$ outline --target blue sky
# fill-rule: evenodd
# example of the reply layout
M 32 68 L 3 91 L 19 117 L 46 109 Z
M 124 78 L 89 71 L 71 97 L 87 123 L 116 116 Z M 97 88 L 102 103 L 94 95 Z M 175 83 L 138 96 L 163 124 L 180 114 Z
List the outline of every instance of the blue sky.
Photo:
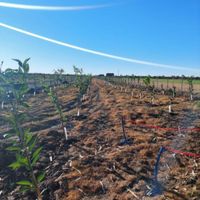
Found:
M 86 73 L 91 73 L 96 74 L 109 72 L 113 72 L 117 74 L 162 75 L 191 75 L 200 76 L 200 0 L 118 0 L 114 1 L 108 0 L 47 0 L 28 0 L 30 1 L 21 0 L 4 1 L 4 2 L 19 4 L 50 6 L 73 6 L 96 5 L 109 4 L 109 6 L 100 8 L 84 10 L 68 11 L 61 11 L 25 10 L 10 8 L 0 7 L 0 22 L 21 29 L 56 40 L 67 43 L 105 53 L 127 58 L 136 59 L 150 62 L 183 67 L 188 68 L 188 70 L 175 69 L 159 67 L 133 63 L 99 56 L 58 45 L 10 30 L 0 26 L 0 60 L 4 60 L 4 67 L 15 67 L 16 65 L 10 58 L 15 58 L 24 59 L 31 56 L 31 72 L 42 72 L 51 73 L 53 69 L 62 68 L 68 73 L 74 72 L 72 66 L 76 65 L 83 68 Z

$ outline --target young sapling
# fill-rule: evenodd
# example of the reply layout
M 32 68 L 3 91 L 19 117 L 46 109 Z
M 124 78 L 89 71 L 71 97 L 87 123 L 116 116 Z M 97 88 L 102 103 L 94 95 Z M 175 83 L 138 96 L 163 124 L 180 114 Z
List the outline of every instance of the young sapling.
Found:
M 150 92 L 151 96 L 151 104 L 154 105 L 155 95 L 155 87 L 154 82 L 152 86 L 151 85 L 151 78 L 152 77 L 148 76 L 143 79 L 143 83 L 144 83 L 146 87 L 148 92 Z
M 58 96 L 56 92 L 51 87 L 49 88 L 45 86 L 45 89 L 47 93 L 50 98 L 52 103 L 56 109 L 56 110 L 59 115 L 60 120 L 63 132 L 64 136 L 65 135 L 66 140 L 68 139 L 68 135 L 66 138 L 67 132 L 67 130 L 64 124 L 65 124 L 66 120 L 65 116 L 64 115 L 62 110 L 62 106 L 60 102 L 59 101 Z
M 190 101 L 193 101 L 193 80 L 191 76 L 188 80 L 189 90 L 190 97 Z
M 18 168 L 22 168 L 25 170 L 25 174 L 27 174 L 26 180 L 21 180 L 15 183 L 21 186 L 21 191 L 34 191 L 36 194 L 38 200 L 42 200 L 42 195 L 40 189 L 40 184 L 43 180 L 45 175 L 42 171 L 38 175 L 34 171 L 34 167 L 40 157 L 40 153 L 43 147 L 38 147 L 37 142 L 37 137 L 30 132 L 30 129 L 23 127 L 23 123 L 27 116 L 26 112 L 29 106 L 23 97 L 28 91 L 27 76 L 29 69 L 29 58 L 22 62 L 20 60 L 14 59 L 19 65 L 18 69 L 6 69 L 0 76 L 1 81 L 6 84 L 10 87 L 9 95 L 8 97 L 9 99 L 8 103 L 11 109 L 7 112 L 5 119 L 9 123 L 13 130 L 5 136 L 10 139 L 11 145 L 7 149 L 15 154 L 16 160 L 8 166 L 13 170 L 17 172 Z M 15 76 L 16 76 L 19 82 L 18 87 L 15 87 L 15 82 L 14 84 L 12 77 Z M 1 87 L 1 89 L 6 95 L 6 91 L 4 87 Z M 10 80 L 6 77 L 11 77 Z
M 168 111 L 170 113 L 172 113 L 172 106 L 174 97 L 173 96 L 173 92 L 174 91 L 170 90 L 172 92 L 172 96 L 169 96 L 169 100 Z
M 91 76 L 89 75 L 85 75 L 83 74 L 83 70 L 78 68 L 75 66 L 73 66 L 76 78 L 75 81 L 75 87 L 78 88 L 77 105 L 77 117 L 81 116 L 80 115 L 80 110 L 83 98 L 83 96 L 87 91 L 89 87 L 91 80 Z

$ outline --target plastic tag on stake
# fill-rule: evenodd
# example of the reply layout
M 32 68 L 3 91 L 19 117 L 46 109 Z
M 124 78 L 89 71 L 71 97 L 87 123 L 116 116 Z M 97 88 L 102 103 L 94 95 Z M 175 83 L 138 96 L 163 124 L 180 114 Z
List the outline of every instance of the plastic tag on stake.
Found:
M 64 131 L 66 140 L 68 140 L 68 135 L 66 127 L 64 127 Z
M 51 163 L 53 160 L 53 159 L 51 155 L 50 155 L 49 159 Z
M 77 115 L 79 118 L 80 114 L 80 110 L 78 109 Z
M 171 105 L 169 105 L 169 113 L 171 113 L 172 112 Z

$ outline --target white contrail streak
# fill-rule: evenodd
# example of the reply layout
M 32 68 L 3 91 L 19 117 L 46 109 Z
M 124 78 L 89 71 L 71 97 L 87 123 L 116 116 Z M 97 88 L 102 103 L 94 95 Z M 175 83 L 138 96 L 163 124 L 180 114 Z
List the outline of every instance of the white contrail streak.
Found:
M 95 9 L 110 6 L 108 5 L 96 5 L 92 6 L 94 5 L 88 6 L 47 6 L 31 5 L 19 4 L 3 2 L 0 2 L 0 7 L 10 8 L 17 9 L 34 10 L 38 10 L 55 11 L 71 11 L 86 10 Z
M 120 60 L 132 63 L 140 64 L 144 65 L 153 66 L 157 67 L 174 69 L 190 71 L 194 71 L 199 72 L 200 70 L 192 68 L 188 68 L 179 66 L 170 65 L 162 64 L 151 62 L 140 60 L 129 58 L 113 55 L 98 51 L 85 48 L 84 48 L 67 43 L 52 39 L 39 35 L 23 30 L 3 23 L 0 23 L 0 26 L 17 32 L 36 38 L 52 43 L 70 48 L 85 52 L 113 59 Z

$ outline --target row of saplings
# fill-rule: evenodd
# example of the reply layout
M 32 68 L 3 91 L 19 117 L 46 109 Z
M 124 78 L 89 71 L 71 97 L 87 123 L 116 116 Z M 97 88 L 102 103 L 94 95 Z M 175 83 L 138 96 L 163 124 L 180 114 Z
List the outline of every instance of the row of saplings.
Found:
M 136 80 L 133 76 L 133 81 L 128 78 L 122 78 L 124 77 L 119 78 L 111 77 L 106 77 L 107 80 L 113 83 L 117 83 L 118 84 L 130 86 L 138 88 L 142 90 L 147 88 L 150 87 L 155 91 L 160 92 L 163 94 L 168 94 L 175 93 L 173 94 L 179 93 L 182 95 L 184 94 L 183 89 L 183 81 L 182 79 L 181 87 L 181 91 L 176 91 L 176 86 L 172 86 L 172 88 L 168 88 L 168 86 L 167 85 L 167 89 L 164 89 L 164 85 L 162 84 L 161 83 L 160 88 L 156 87 L 154 81 L 150 81 L 152 80 L 150 75 L 148 76 L 147 76 L 142 79 L 143 85 L 142 85 L 140 81 L 140 77 L 138 77 L 138 80 L 136 84 Z M 194 94 L 193 79 L 194 81 L 193 77 L 189 77 L 188 79 L 187 77 L 188 88 L 188 92 L 185 92 L 185 94 L 188 94 L 189 92 L 189 97 L 192 102 Z M 168 85 L 168 83 L 166 84 Z
M 161 90 L 157 89 L 154 85 L 151 84 L 151 78 L 152 77 L 148 76 L 143 79 L 143 84 L 144 82 L 145 88 L 144 86 L 140 86 L 139 89 L 139 98 L 142 99 L 143 95 L 142 91 L 145 90 L 149 92 L 147 93 L 150 93 L 151 104 L 152 106 L 155 105 L 155 95 L 157 92 L 161 92 L 163 95 L 165 94 L 169 96 L 169 101 L 168 112 L 171 113 L 172 113 L 172 108 L 173 100 L 176 96 L 177 94 L 176 87 L 174 86 L 168 90 L 165 90 L 162 85 L 161 88 Z M 189 92 L 190 100 L 193 101 L 193 90 L 194 92 L 193 85 L 193 79 L 191 78 L 189 79 L 188 80 L 189 88 Z M 109 82 L 116 85 L 119 85 L 118 79 L 109 78 Z M 132 98 L 134 96 L 134 92 L 132 90 L 131 95 Z M 125 87 L 125 92 L 127 92 L 127 88 Z M 122 86 L 121 88 L 121 92 L 123 90 Z M 133 86 L 134 88 L 134 85 L 130 85 Z M 124 85 L 126 86 L 126 84 Z
M 38 160 L 39 160 L 42 149 L 37 142 L 37 136 L 32 134 L 29 128 L 25 128 L 22 126 L 26 118 L 27 120 L 27 113 L 29 106 L 26 100 L 25 96 L 29 90 L 27 82 L 27 75 L 29 71 L 29 65 L 28 63 L 29 59 L 26 59 L 23 63 L 19 60 L 15 59 L 18 63 L 18 69 L 6 69 L 4 72 L 0 73 L 0 82 L 5 83 L 2 85 L 9 85 L 12 92 L 12 98 L 9 102 L 9 106 L 7 107 L 6 114 L 3 119 L 8 122 L 11 127 L 11 131 L 4 136 L 10 140 L 10 146 L 6 149 L 14 154 L 17 159 L 8 166 L 17 173 L 20 168 L 26 169 L 28 176 L 23 180 L 16 182 L 17 185 L 20 185 L 21 192 L 31 191 L 35 192 L 38 200 L 42 200 L 42 195 L 40 187 L 45 178 L 45 173 L 43 172 L 35 173 L 34 168 Z M 83 70 L 74 66 L 74 69 L 76 76 L 75 86 L 77 87 L 79 91 L 77 99 L 78 103 L 78 116 L 80 113 L 81 100 L 84 95 L 88 89 L 91 80 L 91 76 L 83 75 Z M 66 119 L 62 111 L 62 107 L 58 97 L 57 92 L 53 89 L 45 86 L 45 91 L 46 91 L 56 109 L 59 116 L 64 134 L 67 141 L 68 137 L 67 130 L 65 125 L 66 123 Z M 19 88 L 15 88 L 12 79 L 5 79 L 8 75 L 12 78 L 12 75 L 17 75 L 19 84 Z M 0 85 L 0 89 L 1 97 L 7 93 L 6 89 Z

